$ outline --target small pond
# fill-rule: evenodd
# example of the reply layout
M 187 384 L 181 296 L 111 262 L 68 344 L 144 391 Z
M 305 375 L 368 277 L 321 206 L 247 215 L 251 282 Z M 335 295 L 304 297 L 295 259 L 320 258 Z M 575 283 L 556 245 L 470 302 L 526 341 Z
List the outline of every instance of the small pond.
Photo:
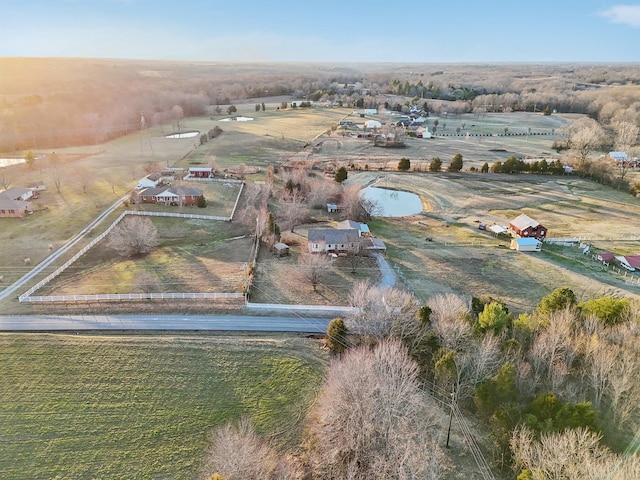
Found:
M 362 197 L 375 202 L 379 208 L 374 216 L 387 217 L 397 217 L 415 214 L 422 212 L 422 203 L 419 197 L 415 194 L 409 192 L 370 186 L 363 189 L 360 193 Z
M 165 135 L 165 138 L 174 139 L 178 139 L 191 138 L 197 136 L 201 132 L 197 131 L 192 131 L 188 132 L 184 132 Z
M 237 116 L 239 117 L 234 117 L 221 119 L 219 120 L 225 122 L 234 121 L 245 122 L 254 120 L 255 119 L 251 117 Z
M 0 168 L 5 167 L 16 164 L 25 163 L 25 159 L 19 158 L 0 158 Z

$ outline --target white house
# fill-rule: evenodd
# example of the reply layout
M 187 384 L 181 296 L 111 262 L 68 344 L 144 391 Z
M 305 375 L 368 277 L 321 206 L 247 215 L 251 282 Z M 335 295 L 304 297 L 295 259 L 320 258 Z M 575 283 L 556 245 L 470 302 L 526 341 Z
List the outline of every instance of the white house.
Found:
M 512 239 L 511 243 L 510 248 L 519 252 L 537 252 L 541 251 L 542 242 L 536 238 L 531 237 L 527 238 L 516 238 Z
M 139 181 L 135 188 L 137 190 L 141 190 L 147 188 L 154 188 L 158 187 L 161 177 L 161 173 L 151 173 L 143 178 Z

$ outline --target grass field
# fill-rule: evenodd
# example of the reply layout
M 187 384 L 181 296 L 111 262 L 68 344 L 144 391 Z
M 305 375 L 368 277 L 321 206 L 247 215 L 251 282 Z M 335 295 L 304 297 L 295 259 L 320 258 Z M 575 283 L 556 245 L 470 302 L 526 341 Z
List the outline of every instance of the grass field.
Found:
M 640 251 L 640 242 L 623 239 L 640 237 L 640 225 L 630 220 L 640 215 L 640 201 L 624 193 L 573 177 L 550 177 L 443 173 L 416 175 L 386 174 L 378 185 L 410 191 L 422 196 L 424 214 L 401 218 L 377 219 L 370 224 L 371 231 L 387 244 L 389 259 L 399 267 L 406 285 L 423 301 L 434 294 L 451 291 L 475 295 L 490 295 L 505 300 L 514 311 L 530 311 L 543 296 L 560 286 L 570 286 L 582 300 L 597 295 L 624 295 L 640 299 L 638 289 L 625 284 L 626 278 L 605 269 L 574 247 L 543 247 L 541 254 L 519 254 L 508 249 L 509 241 L 478 230 L 478 221 L 504 225 L 521 213 L 526 213 L 549 228 L 549 237 L 587 237 L 596 251 L 611 250 L 620 253 L 633 254 Z M 366 183 L 375 178 L 373 173 L 351 174 L 349 182 Z
M 121 258 L 103 241 L 97 245 L 59 276 L 36 293 L 41 295 L 137 293 L 152 292 L 162 293 L 175 292 L 243 292 L 245 265 L 249 260 L 253 241 L 251 237 L 234 238 L 240 231 L 239 226 L 228 222 L 154 217 L 150 217 L 158 231 L 159 246 L 149 254 L 141 257 Z
M 0 476 L 5 480 L 31 478 L 99 478 L 192 479 L 196 477 L 204 455 L 208 436 L 214 427 L 247 415 L 262 434 L 272 436 L 277 445 L 292 446 L 298 438 L 302 416 L 316 395 L 326 358 L 312 341 L 286 336 L 260 337 L 170 336 L 108 336 L 26 335 L 0 335 Z

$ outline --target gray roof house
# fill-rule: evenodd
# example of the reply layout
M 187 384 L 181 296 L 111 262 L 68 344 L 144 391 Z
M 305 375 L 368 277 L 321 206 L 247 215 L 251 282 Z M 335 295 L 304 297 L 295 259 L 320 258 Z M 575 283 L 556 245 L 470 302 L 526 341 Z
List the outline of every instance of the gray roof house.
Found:
M 326 228 L 324 229 L 312 229 L 308 231 L 308 248 L 311 253 L 321 253 L 354 252 L 359 248 L 359 230 L 353 229 L 336 229 Z

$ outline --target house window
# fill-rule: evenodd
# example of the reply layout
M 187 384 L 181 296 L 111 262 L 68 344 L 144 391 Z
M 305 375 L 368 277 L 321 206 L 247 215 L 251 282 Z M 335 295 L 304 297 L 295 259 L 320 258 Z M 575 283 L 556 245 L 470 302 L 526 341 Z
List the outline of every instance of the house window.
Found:
M 9 209 L 8 212 L 10 214 L 15 214 L 15 210 L 13 209 Z
M 4 214 L 7 212 L 4 210 L 0 210 L 0 214 Z

